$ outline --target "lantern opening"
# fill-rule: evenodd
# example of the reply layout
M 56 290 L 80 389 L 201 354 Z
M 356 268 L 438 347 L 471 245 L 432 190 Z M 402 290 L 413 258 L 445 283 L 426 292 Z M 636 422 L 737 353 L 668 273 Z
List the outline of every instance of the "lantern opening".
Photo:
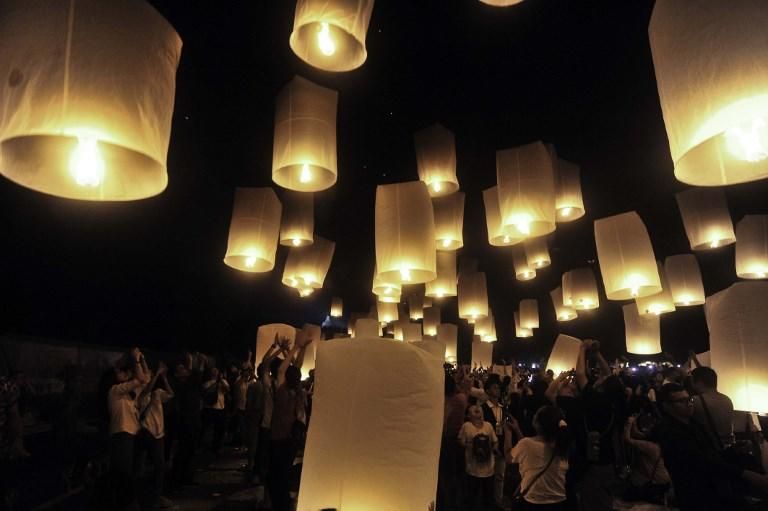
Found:
M 450 247 L 452 242 L 451 239 L 445 238 L 444 237 L 441 241 L 442 246 L 445 248 L 446 248 Z
M 78 185 L 88 187 L 95 187 L 100 185 L 103 181 L 105 170 L 105 164 L 98 147 L 98 143 L 97 139 L 89 137 L 78 137 L 78 143 L 70 158 L 69 165 L 70 172 Z
M 734 157 L 740 160 L 754 163 L 768 158 L 768 129 L 764 118 L 758 117 L 745 122 L 739 125 L 728 128 L 725 132 L 726 147 L 729 153 Z

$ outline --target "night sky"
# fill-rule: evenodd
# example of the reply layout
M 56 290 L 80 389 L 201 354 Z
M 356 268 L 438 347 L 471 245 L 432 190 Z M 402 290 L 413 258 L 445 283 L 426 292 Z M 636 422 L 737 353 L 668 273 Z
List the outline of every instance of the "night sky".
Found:
M 675 180 L 657 94 L 647 34 L 652 0 L 613 1 L 529 0 L 515 7 L 495 8 L 473 0 L 379 0 L 374 9 L 367 40 L 368 59 L 361 68 L 341 75 L 317 70 L 299 60 L 288 47 L 295 3 L 289 0 L 237 1 L 153 1 L 184 39 L 168 164 L 170 185 L 159 197 L 128 203 L 98 203 L 64 200 L 34 192 L 0 179 L 2 306 L 0 328 L 5 331 L 90 343 L 148 346 L 165 350 L 195 347 L 210 351 L 241 350 L 252 344 L 258 324 L 273 322 L 322 322 L 334 294 L 343 298 L 346 311 L 367 311 L 373 303 L 370 287 L 374 261 L 373 211 L 376 185 L 417 179 L 413 132 L 438 121 L 456 134 L 459 182 L 467 196 L 462 257 L 475 257 L 486 274 L 499 337 L 497 356 L 530 359 L 547 355 L 557 332 L 599 338 L 612 357 L 625 350 L 621 302 L 607 302 L 602 293 L 600 309 L 569 323 L 556 324 L 549 296 L 564 271 L 595 262 L 593 219 L 637 209 L 650 231 L 657 258 L 690 251 L 673 194 L 687 187 Z M 315 196 L 315 234 L 337 241 L 336 253 L 323 290 L 305 300 L 279 282 L 288 249 L 279 247 L 276 268 L 269 274 L 245 274 L 223 264 L 235 186 L 271 186 L 274 98 L 282 86 L 296 74 L 338 91 L 338 184 Z M 515 281 L 509 248 L 491 248 L 487 242 L 481 191 L 495 184 L 495 151 L 539 140 L 554 143 L 561 157 L 580 164 L 587 216 L 573 223 L 559 225 L 549 244 L 554 264 L 529 283 Z M 707 336 L 702 307 L 690 307 L 662 316 L 662 343 L 665 350 L 683 359 L 688 349 L 706 350 Z M 697 254 L 708 296 L 736 281 L 732 246 Z M 734 224 L 746 213 L 768 213 L 767 181 L 729 187 L 726 191 Z M 520 298 L 538 297 L 543 324 L 532 340 L 513 339 L 512 312 Z M 444 322 L 456 317 L 456 299 L 450 299 L 443 313 Z

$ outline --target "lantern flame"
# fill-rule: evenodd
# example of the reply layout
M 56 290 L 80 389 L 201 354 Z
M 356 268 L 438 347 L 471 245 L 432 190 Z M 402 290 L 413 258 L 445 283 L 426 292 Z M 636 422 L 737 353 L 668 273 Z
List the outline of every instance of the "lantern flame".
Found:
M 505 243 L 509 243 L 510 241 L 510 237 L 508 236 L 504 236 L 503 241 Z
M 98 148 L 98 142 L 95 138 L 85 137 L 78 137 L 78 144 L 70 156 L 69 166 L 69 170 L 78 185 L 86 187 L 95 187 L 100 185 L 103 181 L 105 170 L 105 164 Z
M 304 163 L 302 166 L 301 173 L 300 171 L 299 181 L 302 183 L 309 183 L 312 179 L 312 174 L 308 163 Z
M 400 272 L 402 280 L 407 282 L 411 280 L 411 276 L 410 269 L 405 267 L 404 267 L 400 269 Z
M 246 257 L 244 262 L 246 267 L 251 268 L 255 265 L 256 261 L 256 256 L 250 256 Z
M 322 54 L 326 56 L 331 56 L 335 53 L 336 49 L 336 45 L 331 37 L 329 24 L 326 22 L 321 22 L 320 27 L 317 38 L 318 46 Z
M 729 128 L 725 131 L 726 143 L 727 148 L 731 155 L 738 159 L 754 163 L 768 158 L 768 127 L 764 118 L 755 118 L 740 125 Z
M 438 181 L 436 181 L 432 183 L 432 187 L 434 191 L 435 192 L 439 193 L 440 192 L 442 188 L 440 182 Z
M 716 239 L 710 242 L 710 248 L 717 248 L 719 245 L 720 240 Z
M 301 240 L 297 238 L 293 238 L 295 239 L 292 239 L 292 245 L 295 246 L 299 246 L 301 244 Z
M 449 247 L 451 243 L 451 240 L 447 238 L 446 238 L 442 240 L 442 246 L 445 248 Z
M 633 274 L 628 276 L 625 282 L 625 286 L 630 288 L 631 296 L 636 297 L 638 296 L 640 287 L 645 283 L 645 279 L 643 279 L 641 275 Z
M 572 212 L 572 208 L 570 207 L 566 207 L 561 210 L 561 215 L 565 217 L 569 217 Z

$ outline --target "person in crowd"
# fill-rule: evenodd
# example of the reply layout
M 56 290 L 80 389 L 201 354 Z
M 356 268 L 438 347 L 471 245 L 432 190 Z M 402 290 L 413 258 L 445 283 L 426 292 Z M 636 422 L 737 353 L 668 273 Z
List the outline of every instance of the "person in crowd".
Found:
M 230 429 L 232 437 L 232 445 L 239 447 L 242 445 L 243 441 L 244 418 L 246 409 L 247 390 L 253 374 L 250 364 L 243 364 L 239 370 L 239 373 L 232 385 L 232 415 L 230 425 Z
M 226 427 L 226 401 L 227 395 L 230 389 L 230 385 L 221 373 L 217 367 L 210 368 L 209 377 L 203 385 L 203 399 L 204 403 L 203 414 L 203 426 L 202 437 L 209 429 L 213 429 L 213 435 L 211 448 L 214 453 L 218 453 L 221 447 Z
M 454 376 L 446 372 L 445 377 L 445 392 L 444 413 L 439 466 L 438 485 L 438 507 L 441 511 L 450 510 L 456 510 L 459 502 L 459 478 L 464 469 L 464 461 L 463 450 L 457 442 L 457 438 L 464 421 L 465 412 L 468 405 L 467 396 L 459 390 Z
M 263 413 L 259 433 L 255 467 L 259 481 L 265 484 L 269 472 L 270 464 L 270 447 L 271 431 L 274 403 L 275 383 L 282 360 L 277 357 L 282 354 L 286 354 L 291 342 L 287 338 L 279 339 L 276 334 L 273 344 L 264 355 L 260 366 L 263 377 L 262 388 Z
M 713 444 L 721 449 L 725 449 L 734 443 L 734 408 L 731 399 L 727 396 L 717 391 L 717 373 L 709 367 L 696 367 L 691 374 L 693 391 L 697 394 L 693 397 L 693 420 L 703 427 L 712 437 Z
M 176 428 L 178 441 L 176 452 L 173 460 L 170 480 L 173 486 L 178 487 L 185 484 L 193 484 L 192 469 L 192 461 L 201 429 L 201 412 L 202 392 L 201 371 L 194 365 L 192 355 L 187 352 L 184 356 L 184 361 L 175 367 L 174 381 L 175 397 L 172 402 L 175 408 Z
M 484 385 L 484 390 L 487 396 L 487 400 L 482 404 L 481 408 L 483 412 L 484 421 L 489 422 L 494 429 L 497 438 L 502 438 L 504 433 L 504 420 L 506 412 L 501 402 L 501 391 L 500 378 L 495 374 L 490 374 Z M 497 504 L 501 505 L 504 493 L 504 483 L 506 467 L 506 462 L 503 453 L 500 451 L 495 454 L 494 469 L 494 496 Z
M 477 405 L 471 405 L 468 409 L 469 420 L 463 424 L 457 436 L 459 444 L 465 451 L 465 469 L 467 477 L 466 496 L 463 509 L 472 509 L 476 500 L 481 500 L 484 510 L 493 510 L 495 506 L 494 489 L 494 472 L 495 452 L 498 447 L 498 440 L 494 427 L 483 419 L 483 413 L 481 407 Z
M 639 428 L 637 422 L 638 416 L 633 415 L 627 418 L 623 433 L 625 445 L 632 450 L 634 460 L 629 477 L 630 487 L 624 493 L 624 500 L 631 501 L 641 500 L 658 503 L 663 503 L 663 497 L 670 484 L 670 477 L 665 464 L 659 444 L 647 439 L 648 430 Z
M 246 400 L 244 414 L 244 441 L 247 452 L 247 458 L 246 471 L 251 477 L 254 483 L 258 478 L 258 470 L 257 457 L 259 436 L 259 432 L 264 413 L 264 364 L 259 364 L 257 368 L 257 377 L 249 380 L 246 392 Z

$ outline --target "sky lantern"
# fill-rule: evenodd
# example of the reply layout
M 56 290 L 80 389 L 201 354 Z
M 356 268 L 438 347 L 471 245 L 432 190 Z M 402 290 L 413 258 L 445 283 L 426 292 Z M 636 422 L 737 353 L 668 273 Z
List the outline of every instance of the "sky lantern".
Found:
M 280 92 L 276 101 L 272 172 L 272 180 L 281 187 L 300 192 L 315 192 L 324 190 L 334 185 L 337 179 L 337 157 L 336 124 L 338 92 L 322 87 L 296 75 Z
M 425 284 L 425 291 L 426 297 L 435 298 L 441 298 L 455 296 L 457 295 L 456 251 L 438 251 L 436 255 L 436 263 L 437 275 L 435 279 Z
M 514 311 L 515 337 L 520 338 L 529 338 L 533 336 L 533 331 L 530 329 L 522 327 L 520 321 L 520 315 L 519 311 Z
M 410 320 L 419 320 L 423 318 L 424 310 L 424 297 L 423 290 L 418 289 L 420 290 L 416 290 L 409 295 L 407 299 Z
M 557 321 L 562 322 L 573 320 L 578 317 L 577 313 L 572 307 L 564 305 L 562 287 L 558 287 L 551 291 L 550 294 L 556 314 Z
M 286 286 L 298 289 L 300 296 L 305 297 L 310 295 L 313 290 L 321 289 L 325 278 L 330 267 L 335 249 L 335 243 L 316 235 L 313 244 L 305 247 L 293 247 L 289 249 L 281 282 Z
M 399 317 L 397 305 L 396 303 L 392 303 L 377 301 L 377 311 L 378 321 L 381 323 L 390 323 L 394 321 L 397 321 Z
M 625 300 L 652 295 L 663 291 L 655 257 L 649 236 L 643 221 L 635 211 L 629 212 L 596 220 L 594 224 L 595 239 L 599 263 L 607 298 L 611 300 Z
M 331 302 L 330 313 L 330 317 L 342 317 L 343 313 L 343 300 L 339 297 L 333 297 Z
M 434 218 L 431 201 L 425 184 L 420 181 L 408 182 L 377 186 L 375 210 L 375 240 L 378 277 L 384 281 L 405 284 L 414 284 L 427 282 L 436 279 L 436 256 Z
M 566 372 L 576 368 L 581 346 L 581 340 L 577 338 L 562 334 L 559 334 L 556 339 L 549 357 L 546 368 L 548 370 L 552 370 L 556 376 L 562 372 Z
M 479 319 L 487 316 L 489 311 L 488 303 L 486 277 L 485 273 L 481 272 L 463 272 L 459 275 L 458 282 L 458 305 L 459 317 L 467 320 L 472 323 Z
M 378 301 L 393 303 L 400 302 L 402 286 L 398 283 L 394 282 L 384 282 L 378 275 L 376 266 L 374 269 L 372 291 L 377 297 Z
M 495 320 L 492 312 L 489 308 L 488 314 L 485 318 L 481 318 L 477 320 L 474 326 L 474 334 L 480 337 L 483 342 L 492 342 L 497 340 L 495 325 Z
M 622 306 L 625 328 L 626 349 L 628 353 L 644 355 L 649 355 L 661 353 L 660 326 L 660 319 L 658 315 L 651 314 L 641 316 L 638 312 L 638 308 L 635 303 L 630 303 Z
M 664 0 L 656 2 L 650 21 L 649 36 L 660 101 L 676 177 L 683 182 L 698 186 L 726 185 L 757 180 L 768 177 L 768 65 L 763 57 L 768 51 L 768 40 L 763 36 L 768 17 L 764 2 L 757 0 L 734 3 L 715 0 L 685 1 Z
M 500 7 L 504 7 L 516 5 L 524 1 L 525 0 L 480 0 L 480 2 L 491 6 Z
M 450 195 L 438 197 L 432 199 L 434 214 L 436 242 L 436 248 L 441 251 L 452 250 L 457 250 L 463 246 L 463 227 L 465 194 L 461 192 L 457 192 Z
M 287 246 L 303 246 L 312 244 L 314 237 L 313 233 L 314 229 L 314 207 L 313 194 L 287 191 L 283 195 L 283 209 L 280 233 L 280 245 Z
M 526 281 L 534 279 L 536 276 L 536 270 L 528 264 L 528 260 L 524 248 L 521 246 L 514 246 L 512 249 L 513 266 L 515 271 L 516 279 L 520 281 Z
M 224 258 L 225 264 L 239 270 L 249 272 L 264 272 L 271 271 L 274 267 L 280 225 L 282 206 L 275 193 L 271 188 L 236 188 L 234 197 L 233 210 L 230 226 L 227 251 Z
M 644 315 L 651 314 L 658 315 L 675 311 L 675 306 L 670 286 L 666 277 L 664 267 L 661 263 L 657 263 L 658 270 L 662 286 L 662 291 L 653 295 L 637 298 L 636 302 L 640 315 Z
M 493 187 L 483 191 L 483 198 L 486 217 L 486 224 L 489 244 L 493 246 L 506 246 L 518 243 L 522 241 L 525 237 L 518 235 L 513 235 L 506 232 L 502 225 L 501 218 L 501 214 L 499 206 L 498 187 Z
M 520 326 L 527 329 L 539 328 L 539 320 L 538 303 L 536 299 L 522 299 L 519 304 L 519 318 Z
M 541 141 L 496 152 L 498 193 L 502 227 L 506 233 L 514 237 L 525 238 L 542 236 L 553 232 L 556 226 L 555 199 L 555 175 L 553 158 L 546 146 Z
M 446 346 L 445 357 L 445 361 L 451 363 L 457 363 L 457 353 L 458 329 L 456 325 L 447 323 L 442 323 L 438 325 L 437 334 L 437 340 Z
M 439 197 L 452 194 L 459 190 L 459 184 L 456 175 L 456 161 L 455 138 L 452 132 L 439 124 L 435 124 L 429 127 L 419 131 L 414 135 L 416 150 L 419 179 L 427 185 L 431 197 Z
M 278 323 L 268 324 L 259 326 L 257 330 L 256 339 L 255 360 L 261 361 L 269 348 L 275 341 L 276 337 L 279 339 L 286 338 L 292 344 L 295 339 L 296 333 L 296 329 L 290 325 Z
M 433 306 L 424 309 L 423 322 L 423 327 L 424 335 L 429 336 L 436 336 L 438 332 L 438 327 L 441 322 L 441 310 L 439 306 Z
M 367 59 L 366 35 L 375 0 L 297 0 L 293 29 L 289 41 L 290 47 L 299 58 L 314 67 L 327 71 L 338 72 L 349 71 L 360 67 Z
M 735 251 L 736 273 L 739 278 L 750 279 L 763 279 L 768 277 L 768 215 L 746 215 L 736 225 L 737 242 Z
M 471 348 L 472 365 L 489 369 L 493 362 L 493 350 L 494 344 L 490 342 L 483 342 L 480 335 L 474 335 Z
M 0 173 L 18 184 L 37 191 L 66 198 L 93 201 L 130 201 L 158 195 L 167 187 L 167 160 L 175 93 L 175 77 L 181 53 L 182 42 L 175 30 L 149 3 L 128 1 L 28 2 L 19 0 L 6 2 L 0 8 L 0 59 L 2 111 L 0 118 L 0 149 L 3 158 Z
M 765 324 L 768 307 L 768 282 L 738 282 L 726 289 L 708 297 L 704 308 L 709 334 L 711 366 L 718 374 L 718 391 L 731 397 L 735 410 L 764 413 L 768 412 L 768 347 Z
M 556 166 L 556 197 L 555 202 L 556 206 L 557 222 L 561 223 L 570 222 L 582 217 L 585 213 L 581 187 L 579 166 L 571 162 L 559 158 L 555 160 Z
M 588 267 L 584 267 L 571 270 L 564 273 L 562 277 L 562 296 L 564 306 L 579 310 L 586 310 L 597 309 L 599 306 L 599 296 L 597 284 L 593 270 Z
M 665 259 L 664 268 L 666 277 L 675 307 L 686 306 L 700 305 L 705 303 L 705 293 L 699 266 L 697 262 L 696 257 L 692 254 L 682 254 L 678 255 L 669 256 Z
M 688 239 L 692 250 L 706 250 L 734 243 L 736 239 L 724 192 L 716 188 L 694 188 L 675 194 Z
M 422 329 L 422 325 L 419 323 L 415 323 L 405 322 L 400 325 L 402 329 L 403 335 L 403 340 L 406 342 L 412 342 L 421 341 L 423 338 Z
M 548 249 L 546 237 L 530 238 L 524 242 L 524 249 L 528 266 L 537 269 L 543 268 L 550 265 L 551 261 Z

